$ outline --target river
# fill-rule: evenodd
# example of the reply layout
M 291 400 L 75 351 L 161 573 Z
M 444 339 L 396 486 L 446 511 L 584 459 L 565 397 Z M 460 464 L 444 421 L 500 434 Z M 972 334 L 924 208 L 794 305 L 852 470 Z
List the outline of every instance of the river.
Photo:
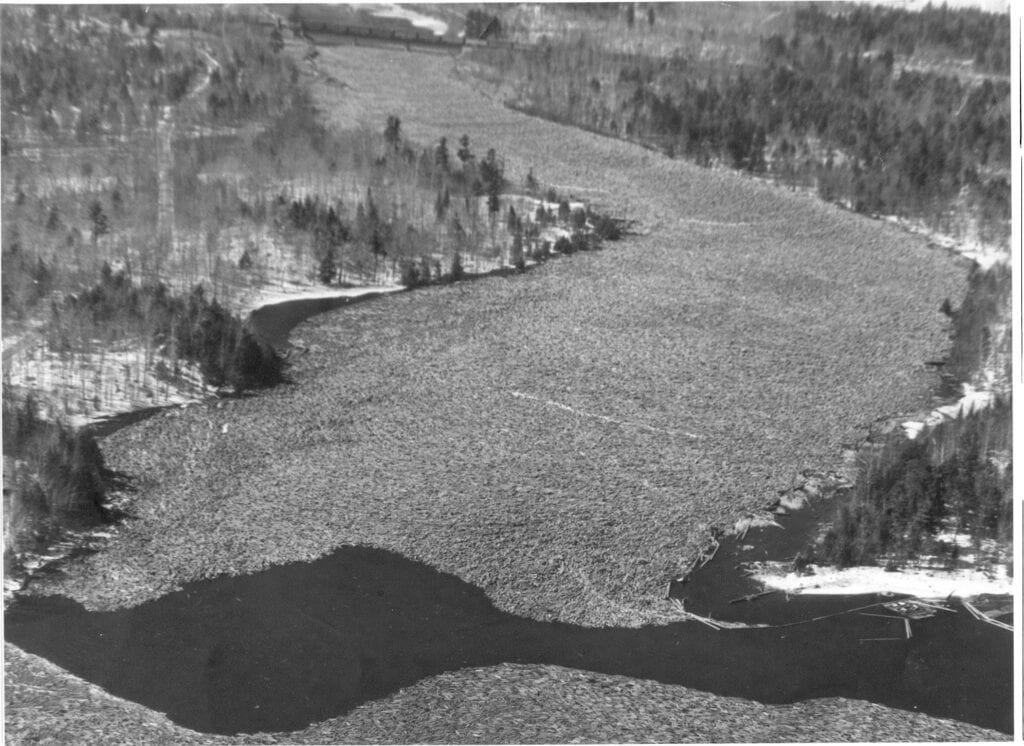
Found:
M 782 519 L 788 530 L 756 529 L 744 537 L 725 537 L 713 561 L 670 588 L 671 596 L 684 601 L 687 610 L 719 621 L 773 626 L 719 630 L 696 621 L 638 628 L 594 628 L 532 620 L 496 609 L 480 588 L 384 549 L 349 546 L 313 562 L 279 565 L 255 574 L 198 581 L 148 603 L 120 611 L 92 612 L 63 597 L 21 597 L 11 604 L 6 615 L 6 639 L 118 695 L 161 711 L 183 726 L 213 734 L 293 730 L 346 712 L 358 705 L 444 671 L 503 663 L 539 663 L 644 678 L 772 704 L 835 696 L 862 699 L 1012 733 L 1012 636 L 955 608 L 911 623 L 880 606 L 893 596 L 793 596 L 776 593 L 737 603 L 737 599 L 761 590 L 739 567 L 752 559 L 777 559 L 797 552 L 822 519 L 827 502 Z M 252 313 L 250 327 L 266 342 L 284 350 L 291 330 L 306 318 L 352 303 L 350 298 L 312 298 L 268 304 Z M 156 413 L 145 409 L 97 426 L 101 436 Z
M 175 722 L 199 731 L 228 734 L 294 730 L 347 712 L 362 702 L 383 696 L 443 671 L 502 663 L 544 663 L 683 685 L 718 694 L 775 703 L 834 696 L 857 698 L 1012 732 L 1012 656 L 1005 654 L 1011 635 L 957 613 L 913 623 L 913 638 L 904 639 L 904 623 L 851 612 L 795 627 L 718 630 L 693 622 L 629 629 L 604 629 L 534 621 L 498 611 L 481 590 L 450 575 L 378 548 L 347 547 L 313 562 L 276 566 L 256 574 L 190 583 L 178 591 L 127 610 L 91 613 L 75 602 L 59 597 L 24 598 L 7 610 L 5 639 L 121 696 L 167 714 Z M 872 604 L 872 598 L 795 600 L 808 614 Z

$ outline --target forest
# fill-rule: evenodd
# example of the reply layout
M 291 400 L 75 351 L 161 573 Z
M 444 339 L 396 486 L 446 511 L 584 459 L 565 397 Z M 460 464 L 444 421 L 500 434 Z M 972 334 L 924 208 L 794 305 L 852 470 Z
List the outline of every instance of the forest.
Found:
M 388 116 L 381 130 L 334 131 L 324 127 L 308 90 L 310 51 L 302 37 L 216 9 L 173 10 L 121 6 L 92 13 L 6 12 L 3 51 L 4 182 L 3 301 L 5 335 L 38 328 L 50 354 L 70 362 L 97 349 L 141 344 L 162 379 L 175 380 L 193 365 L 209 387 L 240 392 L 284 381 L 285 360 L 250 334 L 237 312 L 244 294 L 274 283 L 331 286 L 392 282 L 412 288 L 587 250 L 619 237 L 625 225 L 527 176 L 520 186 L 507 181 L 501 156 L 491 147 L 479 154 L 467 135 L 424 145 L 408 141 L 397 116 Z M 708 165 L 720 163 L 794 184 L 815 184 L 819 194 L 860 211 L 948 221 L 953 205 L 967 205 L 993 238 L 1009 216 L 1007 95 L 999 17 L 974 12 L 865 10 L 829 14 L 809 5 L 783 15 L 792 30 L 729 43 L 720 54 L 630 52 L 581 30 L 573 40 L 471 51 L 520 85 L 519 107 L 613 135 L 625 136 Z M 934 461 L 926 438 L 887 466 L 865 465 L 865 494 L 839 517 L 824 554 L 841 563 L 896 551 L 915 553 L 949 521 L 1003 536 L 1006 505 L 950 509 L 966 501 L 935 492 L 965 469 L 991 494 L 1008 494 L 1008 480 L 965 434 L 964 464 Z M 1008 293 L 1008 276 L 978 273 L 960 309 L 948 307 L 954 344 L 945 371 L 965 381 L 991 353 L 993 322 Z M 570 16 L 622 24 L 626 34 L 661 30 L 673 22 L 666 7 L 637 15 L 632 6 L 573 6 Z M 920 58 L 968 57 L 981 80 L 908 65 Z M 910 517 L 892 514 L 886 495 L 915 483 Z M 515 39 L 523 28 L 474 15 L 474 23 Z
M 892 569 L 930 556 L 953 567 L 968 553 L 983 567 L 1007 562 L 1012 571 L 1013 489 L 1012 445 L 1013 431 L 1012 401 L 1009 390 L 997 395 L 991 405 L 924 429 L 916 438 L 891 437 L 872 444 L 861 453 L 852 493 L 841 496 L 833 522 L 820 541 L 798 557 L 798 567 L 816 558 L 841 567 L 883 561 Z M 973 269 L 963 301 L 955 308 L 947 300 L 941 309 L 949 318 L 951 347 L 941 367 L 947 384 L 978 383 L 988 374 L 998 384 L 1012 380 L 1010 337 L 1005 327 L 1010 305 L 1012 275 L 1008 265 L 997 265 L 989 270 Z
M 285 358 L 252 335 L 243 318 L 265 290 L 386 284 L 420 287 L 506 267 L 519 270 L 554 255 L 592 249 L 620 236 L 624 225 L 553 189 L 546 189 L 530 174 L 523 185 L 511 184 L 495 148 L 478 151 L 467 135 L 416 145 L 405 137 L 399 117 L 388 115 L 380 130 L 335 131 L 325 126 L 308 89 L 316 75 L 307 41 L 241 8 L 99 6 L 86 8 L 4 8 L 2 103 L 4 142 L 2 297 L 4 336 L 18 343 L 5 365 L 4 399 L 28 425 L 9 433 L 13 513 L 19 515 L 13 545 L 33 545 L 30 535 L 52 535 L 71 513 L 55 508 L 46 474 L 59 462 L 70 491 L 81 476 L 82 503 L 100 507 L 80 515 L 103 518 L 102 459 L 85 432 L 66 425 L 65 418 L 108 414 L 112 407 L 159 405 L 154 389 L 234 393 L 273 386 L 286 378 Z
M 30 395 L 20 402 L 3 396 L 3 452 L 5 463 L 5 491 L 17 495 L 17 499 L 5 500 L 5 572 L 10 572 L 13 555 L 46 547 L 64 530 L 86 529 L 112 519 L 115 515 L 107 503 L 110 490 L 118 484 L 118 476 L 107 467 L 96 439 L 87 428 L 75 430 L 60 422 L 47 421 L 41 417 L 37 400 Z
M 814 189 L 821 198 L 870 216 L 893 216 L 960 240 L 1006 248 L 1010 234 L 1010 25 L 1005 15 L 929 6 L 919 12 L 881 6 L 774 4 L 769 11 L 755 6 L 579 4 L 530 15 L 509 10 L 502 26 L 507 44 L 472 50 L 476 75 L 513 91 L 505 103 L 522 111 L 646 145 L 705 166 L 741 170 L 791 187 Z M 853 493 L 845 496 L 825 538 L 800 556 L 843 566 L 883 561 L 897 566 L 931 556 L 955 564 L 961 553 L 986 547 L 989 562 L 999 562 L 992 546 L 1007 546 L 1012 523 L 1011 408 L 1007 395 L 989 409 L 928 429 L 917 439 L 874 444 L 863 453 Z M 1006 266 L 973 271 L 958 309 L 948 299 L 941 309 L 949 319 L 951 347 L 940 368 L 946 386 L 985 385 L 977 379 L 1009 380 L 1009 337 L 1005 330 L 1012 278 Z
M 686 17 L 709 12 L 702 4 L 680 8 L 651 6 L 645 22 L 639 21 L 633 5 L 618 6 L 575 5 L 562 10 L 567 39 L 532 33 L 529 22 L 504 24 L 516 46 L 473 50 L 484 76 L 510 82 L 515 92 L 508 104 L 527 112 L 657 147 L 668 155 L 768 176 L 786 185 L 814 188 L 822 198 L 870 215 L 891 215 L 918 221 L 942 233 L 1000 245 L 1010 238 L 1010 26 L 1005 15 L 930 7 L 919 12 L 864 6 L 779 5 L 780 10 L 731 39 Z M 663 35 L 677 29 L 679 42 L 671 51 L 640 39 L 660 29 Z
M 831 527 L 809 555 L 841 567 L 883 561 L 893 569 L 915 560 L 931 557 L 955 567 L 964 555 L 985 551 L 986 555 L 978 558 L 980 566 L 990 566 L 1010 558 L 999 554 L 998 548 L 1012 545 L 1013 504 L 1012 495 L 1012 464 L 1009 459 L 1012 431 L 1012 407 L 1003 402 L 997 409 L 941 424 L 925 438 L 905 441 L 886 450 L 883 456 L 863 462 L 852 495 L 843 498 Z M 1004 461 L 992 458 L 993 453 L 1003 453 Z

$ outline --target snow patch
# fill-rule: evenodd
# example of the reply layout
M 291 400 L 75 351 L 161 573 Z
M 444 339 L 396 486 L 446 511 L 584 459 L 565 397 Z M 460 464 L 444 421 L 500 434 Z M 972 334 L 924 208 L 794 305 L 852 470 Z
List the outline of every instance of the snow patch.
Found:
M 926 430 L 934 427 L 945 421 L 957 419 L 981 412 L 994 406 L 998 400 L 998 393 L 990 390 L 977 389 L 966 382 L 963 386 L 963 394 L 960 399 L 953 403 L 936 408 L 927 413 L 922 420 L 910 420 L 900 423 L 908 439 L 915 439 Z
M 7 385 L 35 393 L 50 410 L 51 416 L 64 417 L 75 427 L 142 408 L 193 403 L 213 394 L 215 390 L 205 385 L 197 367 L 185 361 L 171 362 L 153 351 L 141 347 L 59 354 L 41 346 L 18 351 L 4 366 L 4 378 Z
M 284 284 L 275 288 L 262 287 L 247 295 L 241 303 L 241 313 L 245 315 L 264 307 L 295 300 L 340 299 L 354 299 L 368 295 L 389 293 L 405 290 L 402 285 L 363 286 L 348 288 L 328 289 L 301 284 Z
M 378 6 L 373 6 L 370 15 L 380 18 L 391 18 L 405 20 L 417 27 L 426 29 L 438 36 L 443 36 L 448 30 L 448 24 L 441 20 L 395 4 L 387 4 Z
M 800 574 L 788 571 L 788 562 L 757 563 L 752 576 L 767 588 L 779 590 L 792 594 L 824 594 L 831 595 L 881 593 L 903 594 L 928 599 L 945 598 L 951 596 L 967 598 L 982 594 L 1013 594 L 1014 580 L 1006 574 L 1004 567 L 999 566 L 992 570 L 964 569 L 950 570 L 922 567 L 893 572 L 880 567 L 853 567 L 840 570 L 832 567 L 808 566 L 814 574 Z

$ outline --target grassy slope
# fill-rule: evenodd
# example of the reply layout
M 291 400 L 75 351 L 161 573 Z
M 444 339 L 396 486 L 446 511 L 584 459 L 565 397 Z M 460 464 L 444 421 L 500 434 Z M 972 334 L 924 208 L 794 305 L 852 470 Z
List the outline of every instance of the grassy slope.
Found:
M 506 155 L 509 176 L 521 178 L 532 164 L 539 179 L 578 193 L 599 188 L 607 204 L 624 206 L 651 231 L 600 253 L 565 258 L 522 277 L 435 288 L 346 309 L 297 330 L 312 350 L 296 367 L 297 386 L 214 408 L 196 408 L 119 432 L 106 443 L 110 466 L 139 476 L 138 516 L 109 548 L 49 587 L 104 607 L 136 603 L 193 578 L 322 554 L 341 543 L 368 543 L 401 551 L 485 588 L 499 606 L 519 613 L 593 624 L 637 624 L 654 617 L 665 582 L 692 556 L 710 523 L 725 523 L 776 494 L 800 469 L 838 467 L 840 445 L 858 423 L 918 405 L 931 380 L 922 364 L 945 348 L 939 304 L 964 286 L 949 257 L 927 249 L 923 241 L 775 188 L 663 159 L 632 146 L 516 115 L 445 77 L 451 58 L 385 49 L 341 48 L 323 51 L 319 64 L 352 89 L 324 88 L 337 121 L 381 121 L 385 112 L 398 113 L 409 136 L 422 141 L 469 132 L 478 150 L 493 146 Z M 618 424 L 511 395 L 514 390 L 615 420 Z M 910 732 L 910 714 L 891 716 L 917 738 L 942 734 L 936 721 Z M 473 691 L 473 675 L 451 674 L 450 692 Z M 875 718 L 876 737 L 895 737 L 893 727 Z M 387 702 L 366 705 L 370 712 L 390 713 Z M 356 740 L 381 737 L 367 729 Z

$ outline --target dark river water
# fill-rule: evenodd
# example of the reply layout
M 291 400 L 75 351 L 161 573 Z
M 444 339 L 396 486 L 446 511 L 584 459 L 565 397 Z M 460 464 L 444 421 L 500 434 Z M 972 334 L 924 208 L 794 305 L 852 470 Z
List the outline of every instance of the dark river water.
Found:
M 7 608 L 5 639 L 115 694 L 164 713 L 182 726 L 210 733 L 288 731 L 343 714 L 363 702 L 390 694 L 427 676 L 461 668 L 510 663 L 542 663 L 679 684 L 714 693 L 778 704 L 829 696 L 852 697 L 1012 731 L 1012 634 L 955 612 L 913 623 L 913 637 L 905 639 L 903 622 L 851 613 L 793 627 L 716 630 L 694 621 L 636 629 L 598 629 L 529 620 L 497 610 L 479 588 L 396 554 L 366 547 L 345 547 L 317 561 L 274 567 L 254 575 L 204 580 L 132 609 L 93 613 L 62 597 L 22 597 Z M 805 617 L 866 605 L 874 598 L 795 600 Z M 889 638 L 890 642 L 862 642 L 868 638 Z
M 977 621 L 961 608 L 912 623 L 909 639 L 903 620 L 870 615 L 893 613 L 876 606 L 891 596 L 816 597 L 769 594 L 748 602 L 729 603 L 758 590 L 739 568 L 740 562 L 793 556 L 820 521 L 821 506 L 783 519 L 787 529 L 754 530 L 741 541 L 725 538 L 712 563 L 670 589 L 687 609 L 715 619 L 788 626 L 716 630 L 695 621 L 633 629 L 599 629 L 535 621 L 498 611 L 480 589 L 428 566 L 380 549 L 347 546 L 317 561 L 278 566 L 253 575 L 205 580 L 129 610 L 92 613 L 67 598 L 22 596 L 10 603 L 5 616 L 5 639 L 121 697 L 136 701 L 193 730 L 225 734 L 296 730 L 445 671 L 510 662 L 547 664 L 655 680 L 768 703 L 787 703 L 810 698 L 844 696 L 950 718 L 1013 733 L 1012 633 Z M 345 299 L 291 301 L 255 311 L 249 323 L 264 340 L 283 349 L 291 329 L 306 317 L 347 304 Z M 135 413 L 106 426 L 99 435 L 151 413 Z
M 293 328 L 310 317 L 336 309 L 346 305 L 378 298 L 383 293 L 368 293 L 354 298 L 343 297 L 325 298 L 299 298 L 263 306 L 251 312 L 248 319 L 248 325 L 255 335 L 264 342 L 279 350 L 287 347 L 289 334 Z

